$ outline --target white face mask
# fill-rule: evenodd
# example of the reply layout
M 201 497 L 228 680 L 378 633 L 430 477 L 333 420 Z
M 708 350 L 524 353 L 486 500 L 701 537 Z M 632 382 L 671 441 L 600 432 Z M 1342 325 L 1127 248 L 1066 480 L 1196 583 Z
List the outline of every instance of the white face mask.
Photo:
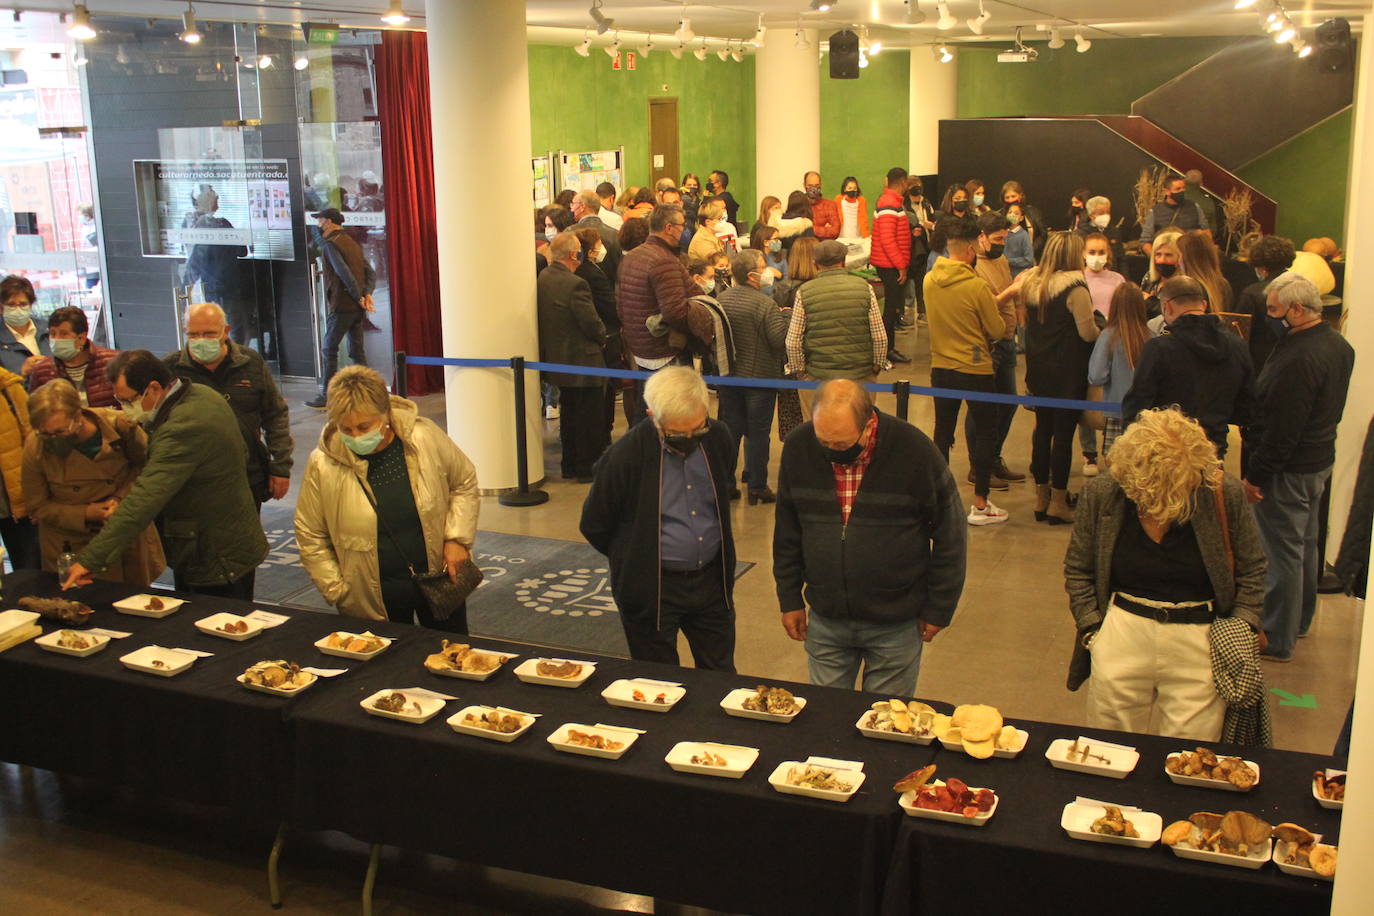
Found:
M 1088 269 L 1096 272 L 1100 272 L 1106 267 L 1108 259 L 1106 255 L 1086 255 L 1085 258 Z
M 716 286 L 715 278 L 708 278 L 701 287 L 704 294 L 708 295 L 713 293 Z
M 603 247 L 595 249 L 591 259 L 595 263 L 600 263 L 604 260 L 606 251 Z
M 556 229 L 546 228 L 544 236 L 547 241 L 552 242 L 558 233 Z
M 1111 217 L 1109 213 L 1105 213 L 1092 217 L 1092 223 L 1099 228 L 1105 229 L 1110 224 Z

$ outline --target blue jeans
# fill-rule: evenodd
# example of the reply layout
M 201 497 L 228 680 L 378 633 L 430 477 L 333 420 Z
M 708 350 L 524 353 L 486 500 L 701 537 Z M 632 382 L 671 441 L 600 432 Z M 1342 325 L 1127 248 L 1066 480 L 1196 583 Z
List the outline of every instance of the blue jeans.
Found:
M 722 386 L 718 389 L 719 405 L 719 419 L 729 428 L 733 442 L 733 455 L 737 467 L 741 437 L 745 439 L 744 461 L 745 479 L 750 491 L 760 491 L 767 489 L 771 431 L 777 392 L 773 389 Z
M 1259 531 L 1268 560 L 1262 625 L 1269 638 L 1268 652 L 1280 655 L 1292 654 L 1298 633 L 1308 630 L 1315 612 L 1321 567 L 1318 545 L 1321 498 L 1331 467 L 1317 473 L 1277 473 L 1263 490 L 1263 499 L 1253 506 Z
M 340 344 L 346 337 L 348 344 L 348 355 L 353 364 L 367 366 L 364 345 L 364 321 L 366 314 L 363 310 L 340 312 L 330 310 L 327 316 L 324 346 L 324 376 L 322 381 L 321 390 L 326 392 L 329 382 L 338 369 L 338 357 Z
M 807 634 L 805 642 L 810 680 L 813 684 L 853 689 L 863 663 L 862 690 L 900 697 L 914 696 L 923 646 L 919 621 L 884 624 L 826 617 L 813 611 L 809 613 Z

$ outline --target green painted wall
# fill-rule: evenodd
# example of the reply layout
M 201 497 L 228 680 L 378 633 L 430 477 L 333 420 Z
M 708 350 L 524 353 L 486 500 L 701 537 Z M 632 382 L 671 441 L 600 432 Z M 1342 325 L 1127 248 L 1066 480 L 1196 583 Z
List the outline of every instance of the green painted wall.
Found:
M 649 180 L 648 101 L 651 97 L 677 97 L 681 169 L 696 172 L 703 178 L 714 168 L 730 173 L 730 190 L 741 205 L 741 218 L 755 209 L 754 60 L 748 56 L 740 63 L 719 60 L 713 53 L 704 62 L 686 54 L 681 62 L 662 49 L 638 60 L 636 71 L 613 70 L 606 54 L 594 47 L 589 58 L 582 58 L 566 46 L 530 45 L 528 51 L 531 101 L 532 156 L 559 149 L 571 152 L 625 147 L 627 184 L 643 186 Z
M 884 185 L 886 171 L 895 165 L 906 166 L 908 162 L 909 124 L 910 54 L 906 51 L 888 50 L 873 58 L 857 80 L 834 80 L 830 78 L 828 56 L 821 61 L 820 100 L 820 167 L 826 195 L 832 197 L 838 193 L 840 182 L 847 176 L 856 176 L 871 208 Z
M 961 47 L 957 50 L 959 118 L 1029 115 L 1129 114 L 1133 100 L 1176 76 L 1237 39 L 1224 37 L 1095 40 L 1088 54 L 1077 54 L 1071 41 L 1063 49 L 1051 50 L 1036 41 L 1041 56 L 1034 64 L 997 64 L 996 49 Z M 1343 237 L 1352 115 L 1347 110 L 1268 153 L 1239 172 L 1239 176 L 1278 203 L 1278 232 L 1300 244 L 1311 236 Z
M 1291 239 L 1300 247 L 1307 238 L 1326 236 L 1341 242 L 1343 239 L 1353 112 L 1348 110 L 1325 121 L 1263 156 L 1240 171 L 1238 176 L 1278 202 L 1278 233 Z
M 1096 39 L 1088 53 L 1078 54 L 1071 38 L 1064 47 L 1053 51 L 1043 42 L 1031 42 L 1041 56 L 1031 64 L 999 64 L 996 59 L 999 48 L 957 47 L 958 86 L 958 115 L 962 118 L 1031 115 L 1129 114 L 1131 102 L 1237 40 L 1225 37 L 1180 38 Z

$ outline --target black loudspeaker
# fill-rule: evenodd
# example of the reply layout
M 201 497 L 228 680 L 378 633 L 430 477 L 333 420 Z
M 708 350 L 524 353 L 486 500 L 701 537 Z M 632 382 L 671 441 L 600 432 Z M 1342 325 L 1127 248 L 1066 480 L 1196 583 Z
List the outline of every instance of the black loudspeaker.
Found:
M 858 79 L 860 74 L 859 61 L 859 39 L 856 33 L 848 30 L 840 30 L 829 37 L 830 78 L 835 79 Z
M 1347 72 L 1352 68 L 1351 33 L 1349 21 L 1341 17 L 1321 23 L 1315 30 L 1316 45 L 1315 49 L 1316 63 L 1321 70 L 1332 72 Z

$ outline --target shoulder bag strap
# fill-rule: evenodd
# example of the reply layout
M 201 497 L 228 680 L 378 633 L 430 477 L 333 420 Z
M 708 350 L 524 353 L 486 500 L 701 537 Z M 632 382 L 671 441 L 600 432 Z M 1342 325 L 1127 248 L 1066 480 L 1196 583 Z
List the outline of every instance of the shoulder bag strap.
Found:
M 376 501 L 361 477 L 355 475 L 364 494 L 378 519 L 381 523 L 386 532 L 388 537 L 392 542 L 398 553 L 402 553 L 400 545 L 384 515 L 380 511 Z M 407 569 L 413 578 L 419 575 L 410 561 L 406 560 Z

